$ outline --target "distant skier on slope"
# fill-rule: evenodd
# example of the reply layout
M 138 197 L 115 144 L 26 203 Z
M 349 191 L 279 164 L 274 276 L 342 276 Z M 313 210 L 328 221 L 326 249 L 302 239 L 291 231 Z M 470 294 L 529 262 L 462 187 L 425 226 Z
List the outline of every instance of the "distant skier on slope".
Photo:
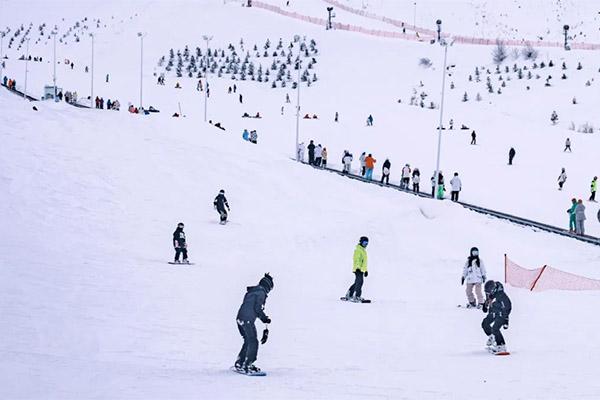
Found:
M 509 321 L 509 316 L 512 309 L 512 305 L 510 300 L 504 291 L 502 283 L 491 280 L 485 283 L 486 300 L 483 306 L 482 311 L 489 313 L 483 320 L 481 325 L 488 338 L 486 345 L 492 353 L 496 354 L 506 352 L 506 344 L 503 336 L 501 332 L 501 328 L 508 329 Z
M 484 301 L 482 290 L 482 285 L 486 280 L 486 270 L 482 261 L 479 256 L 479 251 L 477 247 L 470 248 L 470 254 L 463 269 L 463 273 L 461 279 L 461 285 L 467 282 L 466 293 L 468 301 L 467 308 L 475 308 L 473 307 L 482 308 Z M 473 291 L 476 292 L 474 297 Z M 475 296 L 477 299 L 476 303 Z
M 213 204 L 215 209 L 219 212 L 220 216 L 220 224 L 225 224 L 227 220 L 228 215 L 228 211 L 230 211 L 230 206 L 229 208 L 228 202 L 225 196 L 225 190 L 220 190 L 219 194 L 215 197 Z
M 562 168 L 561 173 L 558 178 L 558 182 L 559 188 L 558 190 L 562 190 L 563 186 L 567 179 L 567 176 L 565 168 Z
M 180 255 L 183 255 L 183 263 L 189 263 L 188 259 L 187 250 L 186 236 L 183 230 L 184 229 L 184 225 L 181 221 L 177 226 L 177 227 L 173 234 L 173 244 L 175 251 L 174 263 L 180 263 Z
M 344 299 L 354 302 L 362 302 L 365 300 L 360 296 L 362 295 L 363 277 L 368 277 L 367 262 L 367 255 L 366 248 L 369 242 L 369 238 L 362 236 L 356 246 L 353 257 L 353 266 L 352 271 L 355 276 L 355 281 L 348 290 Z
M 247 291 L 244 297 L 243 302 L 239 309 L 236 319 L 239 332 L 243 338 L 244 342 L 234 366 L 237 372 L 249 374 L 257 374 L 261 372 L 260 368 L 253 365 L 257 358 L 258 346 L 258 339 L 255 322 L 258 317 L 263 323 L 267 324 L 271 323 L 271 319 L 264 312 L 265 303 L 269 293 L 274 287 L 273 279 L 267 272 L 257 286 L 253 286 L 247 287 Z M 263 333 L 261 344 L 265 344 L 268 337 L 268 327 Z

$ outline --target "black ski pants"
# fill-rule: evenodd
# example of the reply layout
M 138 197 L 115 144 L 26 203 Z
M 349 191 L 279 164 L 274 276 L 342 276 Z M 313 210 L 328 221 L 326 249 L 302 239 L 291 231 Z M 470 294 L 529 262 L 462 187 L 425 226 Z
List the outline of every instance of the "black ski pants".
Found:
M 590 199 L 589 197 L 589 201 L 595 201 L 596 191 L 592 191 L 591 194 Z
M 180 255 L 181 253 L 183 255 L 183 259 L 184 261 L 187 260 L 188 256 L 187 255 L 187 250 L 188 249 L 179 247 L 180 248 L 175 248 L 175 256 L 174 260 L 177 261 L 179 261 Z
M 458 201 L 459 193 L 459 191 L 452 191 L 451 194 L 451 201 Z
M 227 211 L 223 208 L 224 209 L 217 208 L 217 210 L 220 215 L 220 221 L 222 222 L 226 221 L 228 216 Z
M 310 165 L 313 165 L 315 161 L 314 156 L 314 150 L 313 152 L 309 151 L 308 156 L 308 161 Z
M 362 294 L 362 288 L 364 280 L 364 274 L 362 271 L 358 270 L 354 272 L 355 276 L 355 281 L 351 286 L 349 289 L 349 296 L 351 297 L 355 295 L 360 298 Z
M 389 173 L 388 175 L 384 174 L 383 173 L 381 180 L 382 185 L 383 184 L 385 179 L 386 183 L 387 184 L 389 185 Z
M 257 360 L 258 345 L 257 330 L 254 322 L 237 320 L 237 324 L 239 332 L 243 338 L 244 342 L 238 356 L 236 363 L 246 366 L 253 364 Z
M 493 334 L 497 345 L 505 345 L 505 341 L 503 336 L 501 332 L 501 329 L 505 322 L 505 319 L 501 317 L 495 317 L 491 314 L 488 314 L 483 320 L 481 325 L 484 331 L 487 335 Z
M 420 190 L 418 182 L 417 184 L 413 183 L 413 192 L 414 192 L 418 193 Z

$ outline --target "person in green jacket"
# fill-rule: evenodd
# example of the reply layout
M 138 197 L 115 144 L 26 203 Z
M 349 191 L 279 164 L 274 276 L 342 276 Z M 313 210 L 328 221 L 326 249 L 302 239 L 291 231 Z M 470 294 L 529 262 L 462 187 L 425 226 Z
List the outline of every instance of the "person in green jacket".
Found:
M 361 296 L 364 277 L 368 277 L 367 262 L 367 255 L 366 248 L 370 240 L 366 236 L 362 236 L 359 241 L 355 249 L 353 257 L 353 266 L 352 271 L 355 275 L 355 281 L 349 289 L 346 295 L 346 300 L 360 302 L 363 300 Z
M 594 177 L 591 183 L 591 195 L 589 199 L 589 201 L 591 201 L 596 202 L 595 197 L 597 189 L 598 184 L 597 180 L 597 176 L 594 176 Z
M 576 213 L 577 201 L 574 197 L 572 200 L 572 206 L 567 211 L 569 214 L 569 230 L 570 232 L 574 232 L 576 227 Z

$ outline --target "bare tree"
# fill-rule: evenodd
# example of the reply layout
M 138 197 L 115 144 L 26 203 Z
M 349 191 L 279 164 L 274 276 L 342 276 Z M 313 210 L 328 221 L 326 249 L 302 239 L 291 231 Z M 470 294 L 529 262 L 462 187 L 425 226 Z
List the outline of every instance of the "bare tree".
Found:
M 492 54 L 494 63 L 498 65 L 502 63 L 508 56 L 507 48 L 506 47 L 503 43 L 503 42 L 498 39 L 496 41 L 496 46 L 493 50 Z

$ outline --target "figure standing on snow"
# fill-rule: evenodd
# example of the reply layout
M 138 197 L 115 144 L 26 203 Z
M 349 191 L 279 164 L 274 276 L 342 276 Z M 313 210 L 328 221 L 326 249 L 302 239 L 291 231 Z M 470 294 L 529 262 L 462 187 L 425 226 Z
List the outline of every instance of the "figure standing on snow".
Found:
M 437 194 L 438 199 L 444 199 L 445 185 L 444 181 L 444 177 L 442 173 L 442 171 L 439 171 L 438 177 L 438 181 Z
M 415 168 L 412 173 L 413 191 L 415 193 L 419 193 L 420 189 L 419 187 L 420 183 L 420 172 L 418 168 Z
M 591 183 L 591 195 L 589 199 L 589 201 L 591 201 L 596 202 L 595 197 L 597 189 L 597 176 L 594 176 L 594 177 Z
M 450 182 L 451 188 L 452 188 L 451 195 L 451 200 L 456 202 L 457 200 L 458 202 L 459 194 L 460 190 L 461 191 L 462 187 L 462 183 L 459 177 L 457 172 L 455 172 L 453 177 Z
M 187 249 L 186 236 L 183 230 L 184 229 L 184 225 L 181 221 L 177 226 L 177 227 L 173 234 L 173 244 L 175 251 L 174 263 L 180 263 L 180 255 L 183 255 L 183 263 L 189 263 L 188 260 Z
M 351 170 L 351 163 L 353 159 L 353 157 L 351 153 L 347 151 L 345 151 L 342 159 L 343 167 L 343 173 L 345 174 L 349 174 Z
M 369 115 L 367 119 L 367 126 L 373 126 L 373 119 L 372 115 Z
M 225 196 L 225 191 L 221 189 L 219 193 L 215 198 L 213 203 L 214 207 L 218 212 L 220 216 L 220 224 L 225 224 L 227 220 L 228 214 L 230 208 L 227 200 Z
M 353 266 L 352 271 L 355 276 L 355 281 L 350 287 L 346 294 L 345 299 L 351 301 L 360 302 L 363 300 L 361 296 L 362 294 L 363 278 L 368 276 L 367 261 L 367 255 L 366 248 L 369 242 L 369 238 L 362 236 L 356 246 L 353 257 Z
M 298 144 L 297 155 L 297 157 L 300 162 L 304 162 L 305 147 L 304 142 L 302 142 Z
M 509 316 L 512 309 L 512 305 L 510 300 L 504 291 L 504 287 L 501 283 L 490 280 L 485 285 L 486 300 L 482 308 L 483 312 L 489 313 L 483 320 L 481 325 L 488 338 L 486 344 L 492 353 L 506 352 L 506 344 L 503 336 L 501 332 L 501 328 L 508 329 L 509 321 Z
M 361 176 L 365 177 L 366 169 L 365 164 L 366 154 L 364 151 L 359 158 L 359 159 L 361 166 Z
M 325 168 L 326 168 L 327 164 L 327 149 L 325 148 L 323 148 L 322 153 L 322 167 Z
M 365 159 L 365 169 L 366 167 L 365 177 L 368 181 L 372 180 L 372 176 L 375 163 L 376 163 L 376 159 L 373 158 L 371 154 L 369 154 Z
M 565 142 L 565 147 L 564 151 L 565 153 L 568 149 L 569 152 L 572 152 L 571 145 L 571 143 L 570 138 L 567 138 Z
M 513 160 L 516 154 L 516 153 L 515 149 L 511 147 L 509 151 L 509 161 L 508 165 L 512 165 Z
M 315 149 L 315 166 L 319 167 L 321 166 L 322 158 L 322 147 L 319 143 Z
M 308 163 L 311 165 L 313 165 L 315 161 L 315 147 L 313 140 L 310 140 L 310 142 L 308 146 L 307 145 L 308 151 Z
M 410 181 L 411 172 L 410 165 L 406 163 L 402 170 L 402 176 L 400 186 L 401 189 L 408 189 Z
M 476 145 L 476 133 L 474 129 L 471 134 L 471 139 L 472 139 L 470 144 L 472 145 Z
M 382 172 L 381 183 L 383 184 L 385 179 L 387 185 L 389 185 L 389 177 L 390 173 L 391 163 L 389 160 L 390 159 L 386 159 L 383 164 L 382 168 Z
M 473 247 L 470 251 L 470 254 L 463 269 L 463 273 L 461 279 L 461 285 L 467 282 L 466 291 L 468 302 L 467 308 L 471 308 L 476 307 L 481 308 L 484 302 L 482 287 L 486 280 L 486 271 L 483 262 L 479 256 L 479 251 L 477 247 Z M 474 290 L 475 296 L 473 293 Z
M 253 365 L 257 358 L 258 346 L 258 337 L 255 322 L 258 317 L 263 323 L 267 324 L 271 323 L 271 319 L 264 312 L 265 303 L 269 292 L 273 289 L 274 285 L 272 277 L 268 273 L 260 280 L 259 285 L 247 287 L 247 291 L 244 297 L 243 302 L 238 311 L 236 319 L 238 330 L 244 341 L 243 345 L 235 363 L 235 369 L 240 372 L 251 374 L 259 373 L 261 369 Z M 261 344 L 265 344 L 267 336 L 264 332 Z M 268 328 L 264 331 L 268 334 Z
M 571 199 L 572 203 L 571 207 L 566 211 L 569 215 L 569 231 L 571 232 L 575 232 L 576 228 L 576 216 L 577 200 L 574 198 Z
M 567 179 L 567 176 L 565 168 L 562 168 L 561 174 L 559 175 L 558 180 L 559 190 L 562 190 L 563 186 Z
M 584 221 L 586 220 L 585 211 L 585 207 L 581 199 L 579 199 L 576 206 L 575 211 L 576 234 L 580 235 L 584 235 L 585 233 Z

